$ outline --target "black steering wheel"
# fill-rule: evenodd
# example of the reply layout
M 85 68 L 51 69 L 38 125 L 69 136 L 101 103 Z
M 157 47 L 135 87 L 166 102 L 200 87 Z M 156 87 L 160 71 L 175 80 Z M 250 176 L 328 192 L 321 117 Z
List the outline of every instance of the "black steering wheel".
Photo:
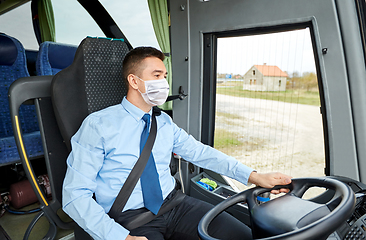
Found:
M 284 186 L 277 186 L 272 189 L 262 188 L 258 187 L 244 191 L 223 201 L 207 213 L 201 220 L 198 227 L 198 231 L 199 235 L 202 240 L 219 240 L 208 235 L 208 226 L 215 217 L 226 209 L 235 204 L 241 202 L 247 202 L 251 219 L 253 239 L 269 240 L 306 239 L 325 239 L 349 218 L 352 213 L 355 206 L 355 195 L 349 186 L 337 180 L 327 177 L 321 178 L 303 178 L 293 179 L 291 184 Z M 313 201 L 305 200 L 301 198 L 306 191 L 312 187 L 323 187 L 334 191 L 334 195 L 329 201 L 324 204 L 317 203 Z M 259 204 L 256 197 L 268 191 L 281 188 L 287 188 L 291 191 L 285 195 L 264 203 Z

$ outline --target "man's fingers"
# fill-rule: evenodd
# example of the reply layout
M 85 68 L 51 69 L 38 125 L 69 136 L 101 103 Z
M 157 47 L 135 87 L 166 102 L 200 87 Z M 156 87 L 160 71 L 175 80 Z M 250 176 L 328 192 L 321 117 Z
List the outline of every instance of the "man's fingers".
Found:
M 293 177 L 280 173 L 273 173 L 275 174 L 274 178 L 276 181 L 275 185 L 287 185 L 291 183 L 291 178 Z
M 274 181 L 273 185 L 287 185 L 291 183 L 291 178 L 293 177 L 280 173 L 273 173 Z M 272 190 L 271 192 L 272 194 L 287 193 L 289 192 L 289 189 L 285 188 L 282 188 L 278 190 Z
M 255 172 L 251 172 L 249 179 L 249 182 L 253 183 L 259 186 L 266 188 L 272 188 L 277 185 L 287 185 L 291 183 L 291 178 L 293 177 L 280 173 L 276 172 L 272 173 L 267 173 L 263 174 Z
M 279 192 L 284 193 L 288 193 L 290 190 L 286 188 L 283 188 L 279 190 L 281 191 Z
M 283 185 L 287 185 L 291 183 L 291 178 L 289 177 L 284 177 L 286 178 L 281 178 L 282 183 L 280 184 Z
M 272 190 L 271 193 L 273 194 L 286 193 L 287 193 L 291 190 L 284 188 L 282 188 L 278 190 Z
M 274 194 L 279 194 L 281 192 L 278 190 L 272 190 L 271 193 Z

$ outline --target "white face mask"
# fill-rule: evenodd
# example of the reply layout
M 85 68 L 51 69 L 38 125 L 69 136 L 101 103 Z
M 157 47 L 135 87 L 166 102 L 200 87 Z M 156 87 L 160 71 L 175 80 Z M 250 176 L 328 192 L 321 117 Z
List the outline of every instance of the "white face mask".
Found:
M 143 81 L 140 77 L 136 76 L 138 78 L 145 83 L 145 93 L 142 93 L 138 88 L 138 90 L 141 94 L 144 100 L 147 104 L 151 106 L 155 106 L 164 104 L 168 96 L 169 92 L 169 86 L 165 78 L 163 79 L 153 80 L 149 80 Z

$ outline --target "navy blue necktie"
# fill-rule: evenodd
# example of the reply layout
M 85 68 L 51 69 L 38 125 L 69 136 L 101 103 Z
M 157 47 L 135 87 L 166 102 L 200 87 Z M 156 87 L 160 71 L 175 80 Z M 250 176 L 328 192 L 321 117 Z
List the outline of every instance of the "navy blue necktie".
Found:
M 163 202 L 163 198 L 158 175 L 154 159 L 153 154 L 151 153 L 145 168 L 140 178 L 141 182 L 143 197 L 145 207 L 156 215 L 158 212 Z M 140 153 L 145 145 L 149 134 L 150 116 L 149 114 L 144 114 L 143 119 L 146 123 L 141 136 L 140 149 Z

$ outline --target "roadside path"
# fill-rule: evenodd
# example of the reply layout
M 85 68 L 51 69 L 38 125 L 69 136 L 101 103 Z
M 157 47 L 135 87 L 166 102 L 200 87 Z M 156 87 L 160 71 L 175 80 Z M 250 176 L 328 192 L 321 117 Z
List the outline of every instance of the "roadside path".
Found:
M 245 164 L 252 167 L 261 172 L 278 171 L 297 177 L 323 176 L 325 164 L 324 155 L 324 146 L 322 120 L 319 107 L 293 103 L 288 103 L 270 100 L 245 98 L 216 94 L 216 109 L 219 113 L 216 119 L 216 128 L 221 128 L 239 135 L 239 140 L 246 143 L 247 146 L 242 147 L 229 154 L 235 157 Z

